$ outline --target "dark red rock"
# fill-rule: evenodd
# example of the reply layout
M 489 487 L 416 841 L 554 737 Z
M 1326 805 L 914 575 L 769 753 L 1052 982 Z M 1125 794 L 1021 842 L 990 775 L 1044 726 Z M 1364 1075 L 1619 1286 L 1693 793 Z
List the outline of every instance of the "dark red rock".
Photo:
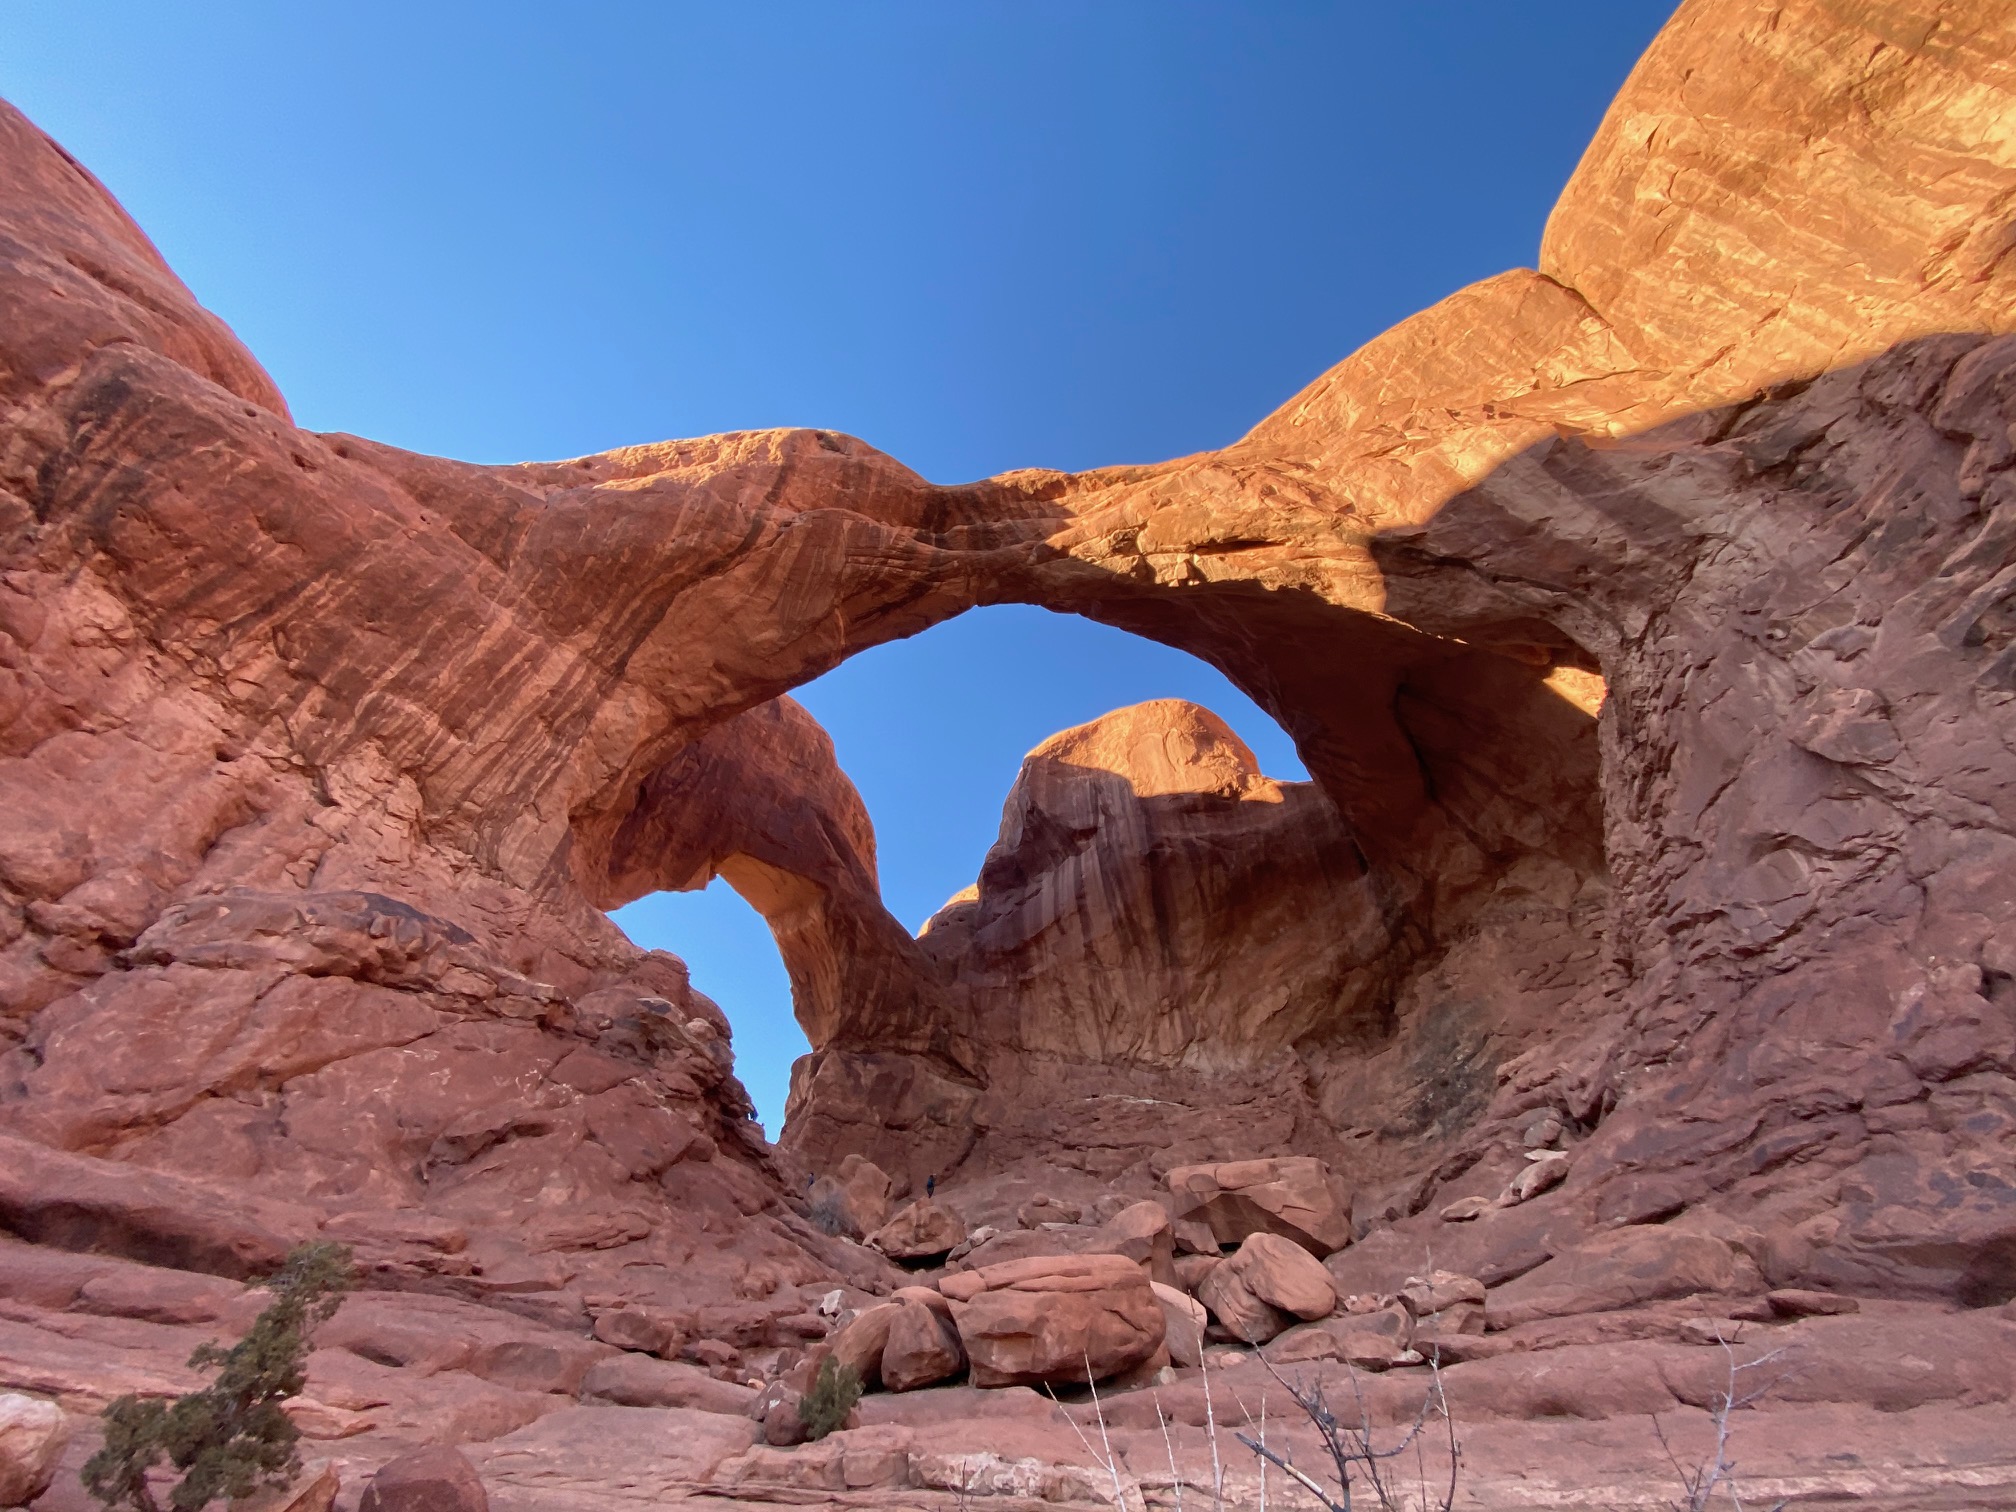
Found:
M 437 1447 L 417 1451 L 385 1463 L 372 1476 L 360 1501 L 360 1512 L 488 1512 L 489 1503 L 482 1479 L 467 1457 L 453 1448 Z

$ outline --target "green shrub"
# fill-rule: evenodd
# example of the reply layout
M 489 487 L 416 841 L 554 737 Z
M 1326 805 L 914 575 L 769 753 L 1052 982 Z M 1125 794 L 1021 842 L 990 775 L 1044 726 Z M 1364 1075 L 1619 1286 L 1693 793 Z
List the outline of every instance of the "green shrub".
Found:
M 839 1364 L 830 1355 L 822 1360 L 813 1385 L 801 1398 L 798 1411 L 811 1440 L 820 1440 L 843 1425 L 862 1394 L 862 1384 L 858 1373 L 850 1366 Z
M 184 1475 L 168 1495 L 175 1512 L 195 1512 L 216 1500 L 247 1496 L 263 1486 L 285 1485 L 299 1473 L 298 1431 L 280 1405 L 303 1390 L 311 1329 L 332 1315 L 355 1279 L 349 1249 L 329 1242 L 298 1246 L 264 1284 L 275 1295 L 239 1343 L 226 1350 L 211 1341 L 198 1348 L 190 1359 L 191 1368 L 218 1371 L 210 1386 L 171 1402 L 128 1395 L 111 1402 L 103 1418 L 105 1446 L 84 1465 L 81 1477 L 86 1490 L 106 1507 L 161 1512 L 145 1477 L 164 1458 Z

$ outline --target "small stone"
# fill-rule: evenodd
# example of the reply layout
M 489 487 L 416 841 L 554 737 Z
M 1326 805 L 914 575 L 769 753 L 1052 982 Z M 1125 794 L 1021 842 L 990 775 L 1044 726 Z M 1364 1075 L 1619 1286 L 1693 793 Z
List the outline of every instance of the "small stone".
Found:
M 1570 1164 L 1568 1157 L 1558 1152 L 1544 1151 L 1528 1156 L 1532 1163 L 1514 1177 L 1497 1201 L 1497 1206 L 1510 1207 L 1525 1202 L 1560 1184 L 1565 1180 Z
M 1736 1319 L 1693 1318 L 1685 1320 L 1680 1326 L 1679 1335 L 1682 1342 L 1699 1345 L 1717 1345 L 1738 1343 L 1750 1330 L 1751 1325 Z
M 1550 1148 L 1557 1144 L 1566 1132 L 1564 1124 L 1559 1115 L 1551 1110 L 1547 1110 L 1527 1123 L 1522 1131 L 1522 1143 L 1527 1150 L 1541 1150 Z
M 1765 1301 L 1776 1315 L 1787 1318 L 1849 1314 L 1859 1312 L 1860 1304 L 1855 1298 L 1806 1289 L 1778 1289 L 1766 1293 Z
M 1455 1200 L 1441 1209 L 1439 1216 L 1445 1222 L 1464 1222 L 1474 1220 L 1493 1207 L 1492 1199 L 1481 1196 L 1470 1196 Z

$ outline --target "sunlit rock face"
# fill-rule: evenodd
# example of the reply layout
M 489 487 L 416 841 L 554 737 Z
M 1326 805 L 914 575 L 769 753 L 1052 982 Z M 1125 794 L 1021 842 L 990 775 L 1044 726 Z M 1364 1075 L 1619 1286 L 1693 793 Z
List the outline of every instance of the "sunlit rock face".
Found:
M 783 430 L 660 443 L 559 463 L 483 468 L 294 428 L 274 387 L 90 176 L 13 111 L 0 115 L 0 1106 L 6 1226 L 27 1238 L 236 1273 L 310 1232 L 354 1235 L 383 1285 L 433 1288 L 582 1328 L 703 1340 L 709 1362 L 768 1371 L 836 1278 L 888 1286 L 882 1261 L 808 1227 L 734 1080 L 724 1024 L 671 957 L 633 949 L 599 911 L 645 890 L 727 876 L 773 918 L 816 1051 L 797 1075 L 786 1154 L 816 1171 L 861 1152 L 911 1188 L 935 1173 L 953 1195 L 1041 1172 L 1061 1201 L 1144 1194 L 1169 1166 L 1275 1154 L 1321 1155 L 1360 1197 L 1342 1284 L 1392 1291 L 1423 1255 L 1494 1280 L 1574 1260 L 1598 1229 L 1683 1216 L 1770 1283 L 1997 1303 L 2016 1291 L 2016 1193 L 2007 1182 L 2016 1055 L 2016 444 L 2016 13 L 1988 0 L 1938 6 L 1687 4 L 1628 83 L 1549 225 L 1541 266 L 1467 288 L 1353 354 L 1233 446 L 1163 464 L 935 487 L 851 437 Z M 788 690 L 869 646 L 1003 600 L 1083 613 L 1210 659 L 1296 738 L 1311 784 L 1272 784 L 1202 710 L 1151 706 L 1069 732 L 1031 757 L 974 895 L 914 941 L 880 909 L 866 815 Z M 1546 1126 L 1569 1167 L 1521 1186 L 1525 1140 Z M 1491 1220 L 1439 1224 L 1452 1202 L 1518 1192 Z
M 970 899 L 953 901 L 923 928 L 923 948 L 963 990 L 973 1033 L 1006 1050 L 1086 1059 L 1213 1067 L 1251 1064 L 1317 1030 L 1366 1033 L 1380 1027 L 1390 931 L 1348 830 L 1314 784 L 1276 782 L 1261 775 L 1250 752 L 1216 714 L 1173 699 L 1138 705 L 1053 737 L 1030 753 L 1007 800 L 1001 832 Z

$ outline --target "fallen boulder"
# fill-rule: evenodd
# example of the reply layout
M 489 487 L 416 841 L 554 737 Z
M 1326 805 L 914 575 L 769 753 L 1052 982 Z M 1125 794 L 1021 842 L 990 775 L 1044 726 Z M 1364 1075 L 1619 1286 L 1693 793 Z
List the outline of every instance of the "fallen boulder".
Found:
M 826 1342 L 825 1351 L 834 1359 L 836 1366 L 852 1370 L 859 1380 L 863 1390 L 872 1390 L 882 1384 L 881 1364 L 895 1320 L 907 1304 L 885 1302 L 866 1308 L 833 1333 Z
M 1483 1304 L 1486 1299 L 1486 1288 L 1479 1279 L 1449 1271 L 1435 1270 L 1424 1276 L 1407 1278 L 1399 1294 L 1400 1299 L 1416 1318 L 1428 1317 L 1458 1304 Z
M 308 1463 L 293 1480 L 284 1486 L 263 1489 L 246 1498 L 231 1500 L 229 1512 L 330 1512 L 341 1490 L 341 1478 L 336 1465 L 327 1459 Z
M 882 1384 L 892 1392 L 907 1391 L 949 1380 L 966 1368 L 965 1354 L 948 1305 L 940 1297 L 938 1307 L 910 1299 L 897 1304 L 897 1311 L 887 1330 L 887 1340 L 880 1359 L 879 1372 Z
M 1118 1375 L 1150 1359 L 1162 1345 L 1165 1329 L 1162 1306 L 1138 1264 L 1116 1254 L 1032 1258 L 943 1277 L 939 1288 L 950 1300 L 958 1333 L 968 1358 L 973 1384 L 981 1387 L 1095 1381 Z
M 806 1195 L 814 1222 L 827 1231 L 857 1239 L 880 1230 L 889 1218 L 891 1179 L 881 1168 L 857 1153 L 846 1156 L 834 1174 L 818 1176 Z
M 1331 1276 L 1321 1263 L 1302 1247 L 1271 1233 L 1256 1233 L 1245 1238 L 1237 1252 L 1225 1260 L 1214 1274 L 1235 1275 L 1255 1298 L 1307 1322 L 1328 1316 L 1336 1308 L 1337 1294 Z
M 1311 1157 L 1279 1157 L 1172 1168 L 1165 1177 L 1176 1202 L 1177 1221 L 1202 1221 L 1222 1246 L 1237 1244 L 1253 1233 L 1267 1233 L 1290 1239 L 1320 1259 L 1350 1243 L 1352 1195 L 1321 1161 Z
M 1404 1307 L 1396 1305 L 1368 1313 L 1342 1314 L 1286 1332 L 1263 1352 L 1276 1365 L 1335 1359 L 1361 1369 L 1384 1370 L 1409 1359 L 1414 1335 L 1414 1320 Z
M 23 1507 L 47 1490 L 70 1439 L 71 1429 L 65 1413 L 54 1403 L 14 1393 L 0 1394 L 0 1507 Z
M 1203 1304 L 1176 1288 L 1157 1282 L 1150 1284 L 1164 1315 L 1165 1345 L 1171 1361 L 1178 1366 L 1195 1367 L 1201 1365 L 1204 1334 L 1208 1324 L 1208 1314 Z
M 488 1499 L 481 1477 L 469 1459 L 458 1450 L 450 1447 L 430 1447 L 397 1458 L 380 1467 L 364 1491 L 358 1512 L 488 1512 Z
M 892 1259 L 900 1261 L 926 1261 L 944 1257 L 966 1238 L 966 1227 L 956 1215 L 926 1197 L 909 1204 L 869 1237 L 867 1243 Z
M 1209 1312 L 1214 1321 L 1210 1336 L 1251 1344 L 1261 1344 L 1273 1338 L 1290 1325 L 1290 1315 L 1253 1294 L 1241 1274 L 1228 1262 L 1216 1266 L 1197 1287 L 1197 1299 Z

